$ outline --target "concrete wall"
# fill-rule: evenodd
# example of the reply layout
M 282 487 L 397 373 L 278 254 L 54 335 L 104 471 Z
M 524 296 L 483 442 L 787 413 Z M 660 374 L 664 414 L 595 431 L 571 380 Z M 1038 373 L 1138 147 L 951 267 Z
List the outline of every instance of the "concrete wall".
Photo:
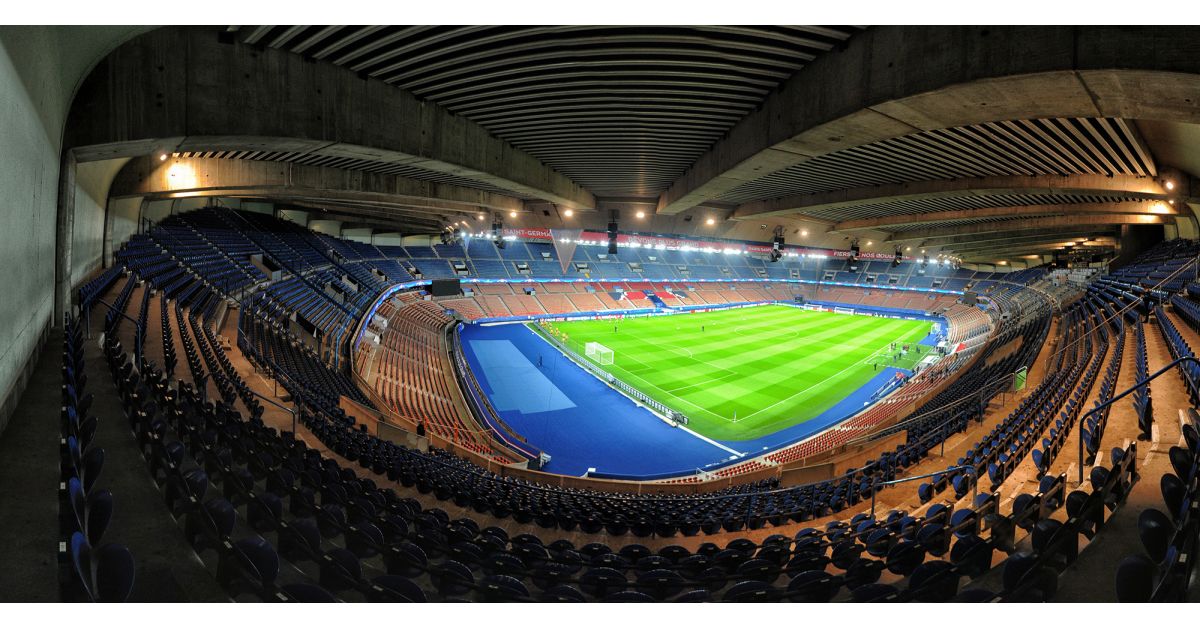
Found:
M 274 205 L 271 203 L 246 200 L 241 200 L 239 209 L 246 211 L 255 212 L 270 215 L 274 215 Z M 238 199 L 222 199 L 222 202 L 231 207 L 235 207 L 231 203 Z
M 1118 256 L 1111 261 L 1111 268 L 1115 270 L 1125 266 L 1132 262 L 1138 255 L 1165 239 L 1165 228 L 1160 225 L 1122 225 L 1121 230 L 1119 252 Z
M 342 237 L 348 240 L 370 244 L 372 241 L 372 236 L 373 230 L 369 228 L 358 228 L 354 229 L 342 229 Z
M 308 216 L 307 212 L 297 210 L 285 209 L 280 209 L 278 212 L 278 218 L 291 221 L 302 226 L 307 226 L 308 222 Z
M 431 246 L 440 243 L 440 239 L 429 235 L 412 235 L 402 237 L 402 246 Z
M 0 430 L 4 426 L 33 365 L 33 359 L 54 316 L 56 267 L 60 252 L 64 260 L 70 260 L 69 251 L 57 251 L 59 181 L 64 126 L 70 102 L 85 73 L 106 52 L 135 31 L 127 27 L 103 27 L 89 33 L 86 29 L 58 27 L 0 27 L 0 204 L 0 259 L 5 270 L 0 273 L 0 378 Z M 88 257 L 64 266 L 64 284 L 69 284 L 72 269 L 92 266 L 101 253 L 94 244 L 101 239 L 90 222 L 79 239 L 87 244 Z M 69 224 L 74 215 L 63 220 Z
M 142 199 L 138 197 L 109 200 L 107 229 L 104 256 L 104 263 L 106 267 L 112 265 L 114 253 L 133 235 L 137 232 L 138 220 L 141 211 Z
M 110 186 L 115 175 L 127 161 L 126 158 L 77 164 L 74 182 L 74 217 L 72 225 L 71 286 L 76 289 L 93 272 L 102 266 L 106 234 L 106 202 Z
M 399 233 L 393 232 L 377 232 L 372 235 L 371 243 L 374 245 L 395 246 L 402 246 L 404 243 L 403 238 Z
M 342 232 L 341 226 L 342 222 L 335 220 L 309 220 L 308 227 L 314 231 L 336 237 L 340 237 Z
M 141 209 L 141 218 L 149 220 L 156 223 L 161 221 L 170 215 L 173 211 L 175 201 L 171 199 L 155 200 L 146 202 Z
M 4 229 L 0 229 L 0 254 L 7 269 L 0 275 L 0 359 L 0 398 L 9 399 L 27 362 L 37 348 L 50 321 L 54 303 L 56 207 L 64 98 L 61 84 L 41 77 L 56 70 L 53 57 L 40 58 L 31 49 L 45 53 L 53 47 L 53 38 L 46 32 L 22 33 L 13 29 L 2 29 L 0 33 L 0 127 L 0 186 Z
M 208 206 L 210 199 L 206 198 L 195 197 L 191 198 L 183 198 L 176 200 L 173 209 L 173 213 L 180 213 L 190 211 Z

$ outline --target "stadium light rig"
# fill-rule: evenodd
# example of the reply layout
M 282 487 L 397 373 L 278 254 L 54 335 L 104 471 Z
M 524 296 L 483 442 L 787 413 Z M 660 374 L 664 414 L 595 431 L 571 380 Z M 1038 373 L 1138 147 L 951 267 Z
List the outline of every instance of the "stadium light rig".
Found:
M 503 249 L 507 246 L 505 240 L 502 236 L 502 232 L 503 226 L 501 217 L 499 213 L 495 213 L 493 218 L 492 229 L 492 240 L 495 246 L 499 249 Z
M 610 220 L 607 226 L 607 253 L 615 256 L 618 252 L 618 247 L 617 240 L 619 227 L 618 222 L 619 213 L 614 209 L 610 215 Z
M 783 248 L 785 244 L 784 229 L 782 225 L 777 225 L 773 231 L 772 249 L 769 255 L 769 260 L 772 262 L 778 262 L 783 255 Z

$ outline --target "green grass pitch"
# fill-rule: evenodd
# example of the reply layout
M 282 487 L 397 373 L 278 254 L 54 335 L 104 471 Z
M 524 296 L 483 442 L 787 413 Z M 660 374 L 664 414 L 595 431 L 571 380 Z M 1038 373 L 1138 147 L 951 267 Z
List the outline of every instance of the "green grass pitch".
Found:
M 877 372 L 873 363 L 911 368 L 915 355 L 895 364 L 889 351 L 890 344 L 918 342 L 930 332 L 931 322 L 809 311 L 780 304 L 694 314 L 605 320 L 559 322 L 549 325 L 566 334 L 568 346 L 583 357 L 586 343 L 596 341 L 615 352 L 614 364 L 602 368 L 663 404 L 688 415 L 690 429 L 710 438 L 733 441 L 754 439 L 816 417 L 871 379 Z

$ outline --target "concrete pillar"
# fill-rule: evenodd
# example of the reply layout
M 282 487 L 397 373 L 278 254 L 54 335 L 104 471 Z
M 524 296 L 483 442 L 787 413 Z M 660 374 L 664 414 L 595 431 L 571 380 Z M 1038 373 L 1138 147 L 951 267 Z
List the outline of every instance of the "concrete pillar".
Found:
M 65 151 L 61 161 L 59 183 L 59 196 L 57 208 L 55 282 L 54 306 L 51 324 L 56 327 L 63 323 L 64 313 L 71 307 L 71 279 L 73 232 L 75 213 L 75 178 L 77 162 L 72 151 Z

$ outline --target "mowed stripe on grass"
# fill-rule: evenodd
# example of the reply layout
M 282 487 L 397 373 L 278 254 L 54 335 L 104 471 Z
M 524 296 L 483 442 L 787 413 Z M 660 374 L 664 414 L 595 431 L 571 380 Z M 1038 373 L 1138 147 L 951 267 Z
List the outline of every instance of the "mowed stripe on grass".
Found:
M 568 336 L 571 347 L 583 356 L 585 343 L 595 341 L 615 351 L 614 365 L 603 368 L 660 402 L 689 416 L 691 429 L 710 438 L 735 441 L 755 439 L 818 416 L 871 379 L 876 373 L 871 357 L 886 350 L 891 342 L 914 342 L 926 336 L 931 323 L 809 311 L 787 306 L 763 306 L 697 314 L 593 321 L 575 321 L 552 324 Z

